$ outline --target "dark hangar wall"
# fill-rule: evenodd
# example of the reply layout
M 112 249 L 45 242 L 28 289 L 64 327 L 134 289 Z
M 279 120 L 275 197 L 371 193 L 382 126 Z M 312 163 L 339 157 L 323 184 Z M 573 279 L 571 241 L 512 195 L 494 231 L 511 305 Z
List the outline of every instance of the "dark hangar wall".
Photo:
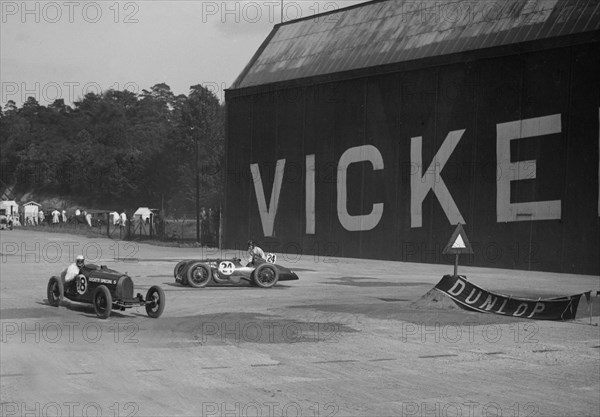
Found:
M 224 246 L 241 248 L 250 236 L 268 250 L 285 253 L 286 260 L 293 261 L 300 254 L 322 262 L 337 257 L 356 257 L 432 263 L 451 263 L 453 259 L 440 254 L 458 222 L 462 222 L 476 254 L 461 257 L 461 264 L 600 275 L 600 199 L 599 195 L 600 43 L 593 41 L 586 44 L 532 51 L 498 57 L 469 56 L 467 61 L 310 84 L 281 86 L 277 89 L 232 90 L 227 92 L 228 136 Z

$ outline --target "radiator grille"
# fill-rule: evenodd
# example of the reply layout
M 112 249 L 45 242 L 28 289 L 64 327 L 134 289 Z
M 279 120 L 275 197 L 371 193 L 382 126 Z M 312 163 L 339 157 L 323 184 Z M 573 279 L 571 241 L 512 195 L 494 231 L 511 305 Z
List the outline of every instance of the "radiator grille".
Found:
M 133 298 L 133 281 L 128 275 L 124 275 L 119 278 L 117 285 L 116 293 L 119 298 L 128 299 Z

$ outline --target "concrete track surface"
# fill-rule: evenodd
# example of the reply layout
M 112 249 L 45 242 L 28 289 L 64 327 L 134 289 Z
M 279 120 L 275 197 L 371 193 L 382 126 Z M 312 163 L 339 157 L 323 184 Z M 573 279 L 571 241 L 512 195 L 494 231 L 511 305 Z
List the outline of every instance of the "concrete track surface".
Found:
M 196 289 L 176 286 L 172 273 L 177 260 L 216 256 L 231 257 L 240 253 L 174 248 L 75 236 L 14 230 L 0 232 L 2 246 L 0 315 L 1 329 L 1 416 L 449 416 L 600 416 L 600 344 L 597 305 L 590 320 L 587 302 L 581 301 L 579 318 L 570 322 L 537 321 L 462 311 L 448 303 L 426 303 L 421 299 L 445 274 L 452 273 L 452 265 L 434 265 L 279 254 L 279 262 L 297 272 L 301 280 L 281 283 L 269 290 L 245 286 Z M 91 306 L 69 302 L 55 309 L 46 303 L 47 278 L 59 272 L 81 252 L 91 261 L 132 275 L 137 291 L 144 294 L 151 285 L 161 285 L 166 294 L 166 309 L 159 319 L 148 318 L 143 307 L 114 312 L 108 320 L 97 319 Z M 599 277 L 463 267 L 458 271 L 483 288 L 508 294 L 542 297 L 600 290 Z

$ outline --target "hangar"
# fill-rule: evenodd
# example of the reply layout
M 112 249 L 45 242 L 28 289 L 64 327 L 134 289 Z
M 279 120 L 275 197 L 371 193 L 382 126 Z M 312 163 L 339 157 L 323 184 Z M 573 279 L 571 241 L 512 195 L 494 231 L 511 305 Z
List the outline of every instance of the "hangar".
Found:
M 334 261 L 337 256 L 434 263 L 451 263 L 441 252 L 457 224 L 462 223 L 475 252 L 460 263 L 481 266 L 591 274 L 600 274 L 600 3 L 594 0 L 414 2 L 405 0 L 374 1 L 276 25 L 226 94 L 227 116 L 226 185 L 224 215 L 224 243 L 231 248 L 252 237 L 269 250 L 315 257 L 315 261 Z

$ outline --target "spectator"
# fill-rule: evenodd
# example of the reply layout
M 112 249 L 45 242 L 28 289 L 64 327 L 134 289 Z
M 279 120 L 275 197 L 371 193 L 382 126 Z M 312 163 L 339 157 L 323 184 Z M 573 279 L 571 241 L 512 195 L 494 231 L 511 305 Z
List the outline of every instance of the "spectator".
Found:
M 124 209 L 120 215 L 120 223 L 121 227 L 125 227 L 127 222 L 127 216 L 125 212 L 125 210 Z
M 200 212 L 200 222 L 201 242 L 200 242 L 202 246 L 207 246 L 209 236 L 209 232 L 208 217 L 205 207 L 201 207 Z
M 45 221 L 45 215 L 43 211 L 43 210 L 40 209 L 38 213 L 38 224 L 42 226 Z
M 113 211 L 110 215 L 112 220 L 113 225 L 115 226 L 120 224 L 120 216 L 118 212 L 117 211 Z
M 67 213 L 65 209 L 63 209 L 62 212 L 62 221 L 63 223 L 67 223 L 68 219 L 67 218 Z
M 53 226 L 57 225 L 60 221 L 60 215 L 61 213 L 55 208 L 52 212 L 52 222 Z
M 89 227 L 92 227 L 92 217 L 91 213 L 84 212 L 85 215 L 85 219 Z

